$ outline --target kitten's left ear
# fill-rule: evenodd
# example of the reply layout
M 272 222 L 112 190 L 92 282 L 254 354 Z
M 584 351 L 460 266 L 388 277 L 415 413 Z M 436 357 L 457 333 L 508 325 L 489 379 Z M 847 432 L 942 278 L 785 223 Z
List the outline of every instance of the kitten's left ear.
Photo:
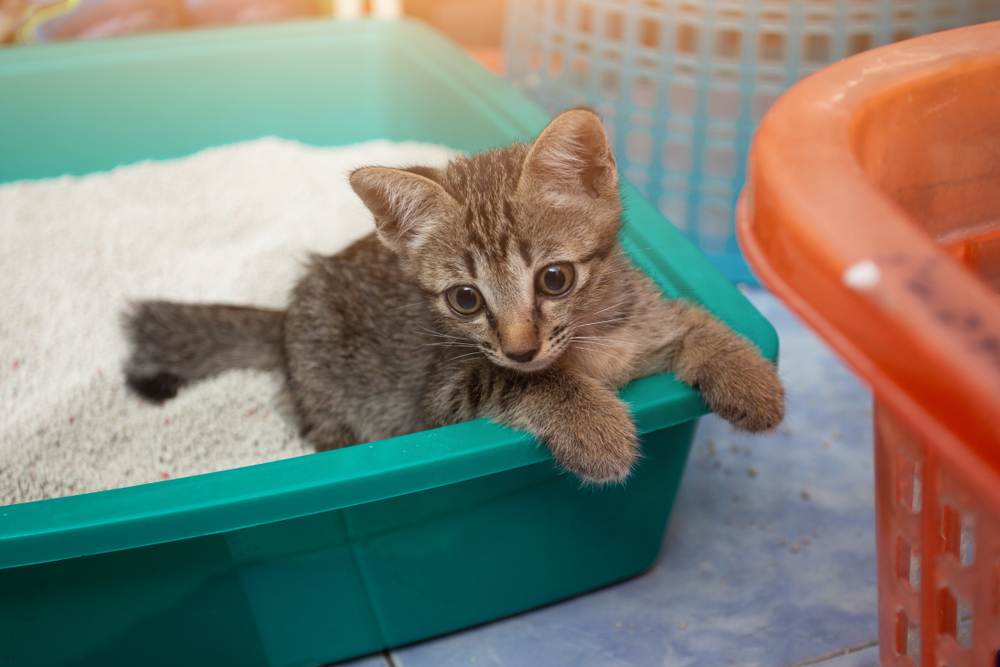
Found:
M 420 245 L 436 223 L 448 214 L 449 209 L 457 204 L 441 185 L 421 174 L 397 169 L 378 167 L 366 167 L 354 171 L 350 177 L 351 186 L 374 215 L 378 236 L 392 251 L 401 254 L 414 249 Z
M 602 123 L 596 113 L 585 109 L 577 109 L 562 113 L 553 120 L 534 142 L 526 158 L 521 179 L 521 186 L 533 187 L 542 192 L 544 197 L 557 205 L 573 205 L 604 197 L 618 197 L 616 163 Z

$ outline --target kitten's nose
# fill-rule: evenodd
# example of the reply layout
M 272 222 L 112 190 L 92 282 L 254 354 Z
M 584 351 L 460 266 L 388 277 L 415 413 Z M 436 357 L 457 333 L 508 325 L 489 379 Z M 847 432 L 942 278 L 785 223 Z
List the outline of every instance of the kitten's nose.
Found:
M 523 363 L 531 361 L 535 356 L 539 350 L 539 348 L 534 348 L 518 353 L 511 352 L 504 350 L 504 354 L 510 359 L 517 362 Z

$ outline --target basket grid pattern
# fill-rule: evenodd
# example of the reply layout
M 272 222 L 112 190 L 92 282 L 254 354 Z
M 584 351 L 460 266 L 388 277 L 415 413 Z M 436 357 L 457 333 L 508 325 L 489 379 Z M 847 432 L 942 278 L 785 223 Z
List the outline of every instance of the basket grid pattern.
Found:
M 506 43 L 509 79 L 552 114 L 573 106 L 589 106 L 602 114 L 623 174 L 733 280 L 756 282 L 741 258 L 734 231 L 735 203 L 746 177 L 745 161 L 753 133 L 768 108 L 788 86 L 834 61 L 874 47 L 932 32 L 1000 18 L 1000 0 L 745 0 L 509 0 L 507 7 Z
M 880 649 L 881 667 L 917 667 L 928 665 L 996 667 L 1000 662 L 1000 515 L 973 486 L 943 462 L 935 447 L 921 441 L 876 399 L 875 422 L 878 530 Z

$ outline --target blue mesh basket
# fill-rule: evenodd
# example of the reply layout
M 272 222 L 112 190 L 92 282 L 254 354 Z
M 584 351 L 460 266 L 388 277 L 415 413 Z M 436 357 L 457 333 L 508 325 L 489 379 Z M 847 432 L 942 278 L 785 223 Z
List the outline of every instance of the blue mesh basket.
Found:
M 602 114 L 623 174 L 734 281 L 756 282 L 740 255 L 734 232 L 734 205 L 745 178 L 746 157 L 755 127 L 774 100 L 794 82 L 834 61 L 877 46 L 936 31 L 1000 19 L 1000 0 L 591 0 L 507 0 L 506 39 L 509 79 L 551 113 L 586 104 Z

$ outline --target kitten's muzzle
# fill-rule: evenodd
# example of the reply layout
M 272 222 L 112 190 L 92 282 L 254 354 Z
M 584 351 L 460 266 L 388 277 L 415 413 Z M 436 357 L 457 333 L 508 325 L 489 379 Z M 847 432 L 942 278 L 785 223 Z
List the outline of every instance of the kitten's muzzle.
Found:
M 503 352 L 506 357 L 518 363 L 527 363 L 534 359 L 540 348 L 536 347 L 525 351 L 517 352 L 513 352 L 505 350 Z

